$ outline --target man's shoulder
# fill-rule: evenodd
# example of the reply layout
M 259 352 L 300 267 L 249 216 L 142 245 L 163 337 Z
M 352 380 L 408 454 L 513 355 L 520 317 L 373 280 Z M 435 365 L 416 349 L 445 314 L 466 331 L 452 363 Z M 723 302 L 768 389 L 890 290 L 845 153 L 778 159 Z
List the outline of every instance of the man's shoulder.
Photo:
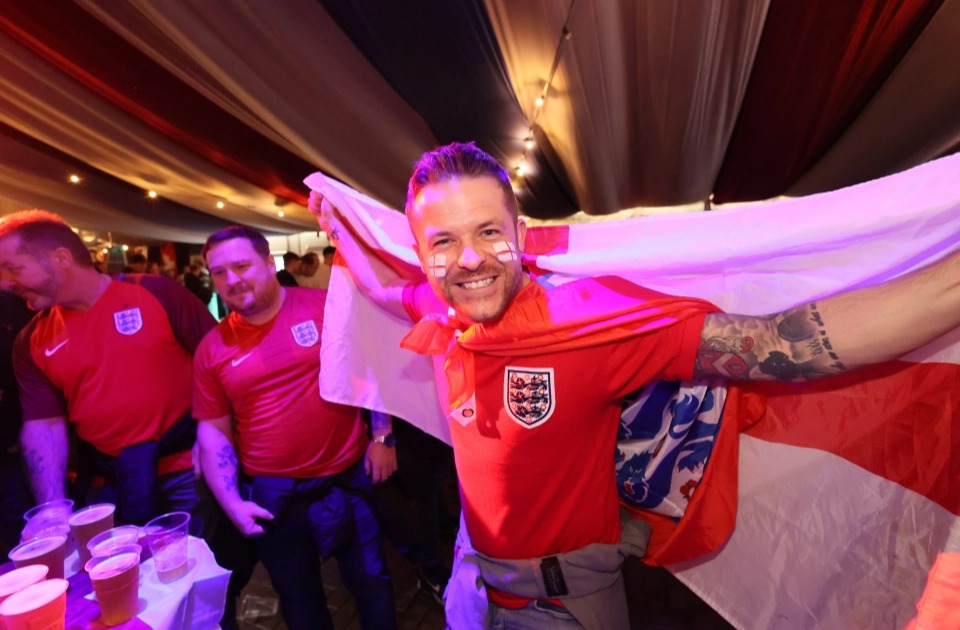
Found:
M 301 310 L 308 310 L 322 313 L 324 309 L 327 293 L 327 289 L 317 289 L 308 287 L 298 286 L 296 287 L 285 287 L 287 298 L 284 305 L 292 309 Z
M 209 331 L 205 334 L 198 344 L 194 356 L 202 361 L 216 356 L 223 353 L 226 349 L 229 339 L 236 337 L 235 327 L 238 316 L 236 313 L 231 313 L 219 322 Z

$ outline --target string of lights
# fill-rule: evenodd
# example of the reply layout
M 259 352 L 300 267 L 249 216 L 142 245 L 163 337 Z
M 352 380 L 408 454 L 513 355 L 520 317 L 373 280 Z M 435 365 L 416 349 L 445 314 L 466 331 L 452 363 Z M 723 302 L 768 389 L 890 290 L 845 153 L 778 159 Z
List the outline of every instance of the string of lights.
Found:
M 576 0 L 571 0 L 567 12 L 556 47 L 550 70 L 539 94 L 535 100 L 533 111 L 530 117 L 527 134 L 524 140 L 522 151 L 515 170 L 517 184 L 519 184 L 526 173 L 526 161 L 528 153 L 532 151 L 535 145 L 534 131 L 539 117 L 550 91 L 551 86 L 560 62 L 565 45 L 572 37 L 572 33 L 569 27 L 569 22 Z

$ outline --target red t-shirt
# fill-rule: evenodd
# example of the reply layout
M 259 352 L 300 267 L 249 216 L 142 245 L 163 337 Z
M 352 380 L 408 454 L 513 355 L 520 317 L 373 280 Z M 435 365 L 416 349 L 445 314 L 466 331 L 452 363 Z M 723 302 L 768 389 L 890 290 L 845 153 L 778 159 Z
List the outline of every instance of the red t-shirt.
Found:
M 592 543 L 617 543 L 620 533 L 618 500 L 613 459 L 622 398 L 652 380 L 691 378 L 705 313 L 624 341 L 578 350 L 523 357 L 497 357 L 474 352 L 476 419 L 464 425 L 452 419 L 450 424 L 466 524 L 474 548 L 495 558 L 516 559 L 539 557 L 574 550 Z M 423 284 L 405 290 L 405 305 L 415 320 L 444 307 Z M 514 299 L 544 301 L 545 290 L 533 281 Z M 446 399 L 441 358 L 435 363 L 441 398 Z
M 201 421 L 232 415 L 236 422 L 239 458 L 246 474 L 305 478 L 326 476 L 346 469 L 364 455 L 367 445 L 366 429 L 357 408 L 326 402 L 319 395 L 320 340 L 326 291 L 286 287 L 283 305 L 273 320 L 263 325 L 251 325 L 234 312 L 203 340 L 195 355 L 193 413 Z
M 216 322 L 202 304 L 174 280 L 157 276 L 132 275 L 125 281 L 113 281 L 90 309 L 83 311 L 54 306 L 39 313 L 18 336 L 14 357 L 25 421 L 63 416 L 76 425 L 77 435 L 105 454 L 115 456 L 125 447 L 157 439 L 190 409 L 191 352 Z M 190 451 L 161 459 L 160 474 L 190 469 Z

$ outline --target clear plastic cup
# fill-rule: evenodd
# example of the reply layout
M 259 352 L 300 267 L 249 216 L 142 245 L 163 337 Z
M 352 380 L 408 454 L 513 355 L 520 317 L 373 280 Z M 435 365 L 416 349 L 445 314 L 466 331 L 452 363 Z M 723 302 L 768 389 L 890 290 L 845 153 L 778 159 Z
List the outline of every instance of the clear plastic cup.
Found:
M 91 538 L 87 544 L 88 551 L 92 557 L 111 555 L 113 548 L 118 546 L 134 544 L 138 544 L 141 534 L 141 529 L 135 525 L 122 525 L 105 531 Z
M 49 567 L 48 578 L 64 578 L 64 563 L 67 553 L 66 547 L 67 535 L 55 535 L 33 539 L 18 546 L 11 550 L 8 556 L 17 568 L 32 565 L 41 564 Z
M 24 514 L 25 524 L 22 540 L 26 541 L 35 538 L 53 535 L 70 535 L 68 520 L 73 511 L 74 502 L 69 499 L 59 499 L 35 506 Z
M 173 582 L 187 573 L 188 563 L 188 529 L 190 514 L 186 512 L 172 512 L 153 519 L 144 526 L 144 530 L 149 548 L 155 563 L 158 577 L 162 582 Z
M 0 576 L 0 604 L 11 595 L 41 581 L 45 580 L 50 569 L 45 565 L 37 564 L 39 565 L 30 565 L 12 570 Z
M 6 630 L 63 630 L 65 627 L 67 579 L 53 579 L 39 582 L 13 594 L 0 604 L 0 620 Z
M 91 557 L 87 546 L 88 542 L 95 536 L 114 527 L 114 521 L 115 505 L 107 503 L 90 505 L 72 514 L 68 520 L 72 536 L 76 546 L 82 568 Z
M 104 624 L 110 626 L 121 624 L 135 616 L 139 609 L 139 575 L 141 547 L 137 544 L 113 546 L 110 555 L 94 557 L 86 563 L 85 567 L 96 595 L 101 612 L 101 619 Z

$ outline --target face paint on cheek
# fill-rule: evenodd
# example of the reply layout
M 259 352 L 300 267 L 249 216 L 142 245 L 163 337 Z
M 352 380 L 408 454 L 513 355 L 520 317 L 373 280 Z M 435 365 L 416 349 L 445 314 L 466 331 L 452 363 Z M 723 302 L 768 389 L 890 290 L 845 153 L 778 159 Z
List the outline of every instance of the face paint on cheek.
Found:
M 428 272 L 435 278 L 440 279 L 446 277 L 446 264 L 447 262 L 445 254 L 437 254 L 428 258 Z
M 500 242 L 493 243 L 493 248 L 496 253 L 497 259 L 501 262 L 508 262 L 517 260 L 518 256 L 514 244 L 510 242 L 502 241 Z

